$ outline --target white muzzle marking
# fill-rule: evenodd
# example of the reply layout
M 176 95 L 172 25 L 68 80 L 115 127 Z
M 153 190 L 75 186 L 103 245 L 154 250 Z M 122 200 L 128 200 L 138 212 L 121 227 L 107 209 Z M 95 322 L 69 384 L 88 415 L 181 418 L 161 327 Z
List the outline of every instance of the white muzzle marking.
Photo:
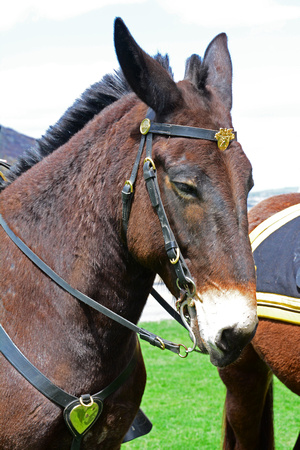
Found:
M 218 344 L 222 335 L 223 330 L 231 329 L 235 329 L 236 334 L 252 335 L 257 325 L 257 311 L 255 302 L 251 302 L 251 298 L 242 294 L 236 290 L 222 291 L 216 289 L 212 289 L 202 294 L 198 294 L 201 301 L 195 299 L 195 303 L 198 325 L 200 329 L 200 335 L 209 353 L 219 353 L 220 357 L 225 352 L 219 348 Z

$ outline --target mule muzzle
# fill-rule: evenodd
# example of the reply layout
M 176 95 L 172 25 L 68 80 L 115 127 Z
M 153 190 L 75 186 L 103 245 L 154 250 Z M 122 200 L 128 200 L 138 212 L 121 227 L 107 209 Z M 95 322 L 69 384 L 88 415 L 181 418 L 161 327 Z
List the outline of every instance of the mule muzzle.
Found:
M 221 330 L 215 341 L 214 345 L 210 345 L 210 347 L 208 351 L 210 355 L 210 359 L 213 364 L 218 367 L 224 367 L 236 361 L 247 344 L 249 344 L 254 336 L 257 328 L 258 322 L 255 327 L 251 330 L 246 332 L 238 328 L 238 326 L 235 326 Z

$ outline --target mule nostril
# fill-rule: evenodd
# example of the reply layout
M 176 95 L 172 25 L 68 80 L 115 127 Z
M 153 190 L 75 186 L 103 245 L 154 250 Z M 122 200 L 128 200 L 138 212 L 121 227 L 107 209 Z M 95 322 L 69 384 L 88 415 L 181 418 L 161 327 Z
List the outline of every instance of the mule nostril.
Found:
M 237 344 L 237 333 L 235 329 L 236 328 L 226 328 L 228 329 L 223 329 L 221 333 L 220 338 L 217 343 L 217 345 L 222 351 L 226 352 L 230 351 L 231 348 Z
M 255 334 L 256 328 L 250 332 L 245 332 L 245 330 L 238 329 L 238 327 L 235 326 L 228 328 L 222 330 L 219 335 L 219 339 L 217 340 L 216 344 L 220 350 L 224 352 L 228 352 L 234 349 L 241 349 L 249 343 Z

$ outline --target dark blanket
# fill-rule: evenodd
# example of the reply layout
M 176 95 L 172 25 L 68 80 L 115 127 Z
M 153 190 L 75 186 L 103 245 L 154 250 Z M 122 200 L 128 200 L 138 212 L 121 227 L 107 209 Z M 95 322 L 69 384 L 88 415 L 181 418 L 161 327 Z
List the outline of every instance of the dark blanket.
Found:
M 300 216 L 296 218 L 285 224 L 266 238 L 256 249 L 253 253 L 256 267 L 257 267 L 257 292 L 263 292 L 279 294 L 300 299 Z

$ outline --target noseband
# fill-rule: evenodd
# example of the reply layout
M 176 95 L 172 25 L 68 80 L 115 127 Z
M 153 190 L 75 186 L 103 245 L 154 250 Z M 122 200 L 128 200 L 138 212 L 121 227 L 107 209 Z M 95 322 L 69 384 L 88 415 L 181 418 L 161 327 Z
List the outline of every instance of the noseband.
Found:
M 230 141 L 237 139 L 236 133 L 231 129 L 222 128 L 218 131 L 193 127 L 162 123 L 157 123 L 153 122 L 156 113 L 150 108 L 147 113 L 147 117 L 141 122 L 140 131 L 142 135 L 137 156 L 130 177 L 125 183 L 122 193 L 122 202 L 123 208 L 122 212 L 123 228 L 123 232 L 126 240 L 129 219 L 134 192 L 134 185 L 136 181 L 138 169 L 145 144 L 146 146 L 146 156 L 144 161 L 143 170 L 145 182 L 152 205 L 158 216 L 162 230 L 166 252 L 169 260 L 175 271 L 177 279 L 176 283 L 181 293 L 180 300 L 176 303 L 182 318 L 193 337 L 191 329 L 185 319 L 184 308 L 194 306 L 193 298 L 196 293 L 196 286 L 191 274 L 185 262 L 170 226 L 162 201 L 159 187 L 157 179 L 156 167 L 152 158 L 152 139 L 154 134 L 169 136 L 200 139 L 213 141 L 218 143 L 218 148 L 222 151 L 226 150 Z

